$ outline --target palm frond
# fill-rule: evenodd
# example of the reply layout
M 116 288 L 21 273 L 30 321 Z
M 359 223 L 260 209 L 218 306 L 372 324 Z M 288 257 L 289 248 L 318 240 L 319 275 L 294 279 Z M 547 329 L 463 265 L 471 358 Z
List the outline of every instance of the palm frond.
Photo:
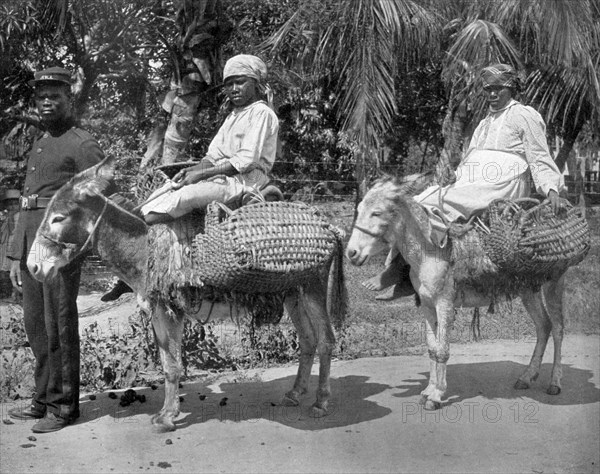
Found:
M 318 67 L 323 68 L 329 64 L 333 65 L 341 80 L 339 85 L 340 99 L 338 106 L 343 116 L 343 128 L 351 132 L 361 146 L 368 149 L 377 145 L 378 135 L 387 128 L 395 111 L 394 72 L 397 64 L 395 54 L 395 39 L 388 21 L 393 14 L 391 4 L 385 0 L 363 0 L 352 3 L 345 13 L 344 18 L 346 27 L 340 29 L 338 25 L 332 25 L 324 34 L 317 50 L 316 60 Z M 339 43 L 334 48 L 332 42 Z
M 40 0 L 40 9 L 45 27 L 51 30 L 55 30 L 57 34 L 63 33 L 67 25 L 69 4 L 69 0 Z
M 533 0 L 505 0 L 499 3 L 492 13 L 492 20 L 503 26 L 508 31 L 516 31 L 522 49 L 527 55 L 530 61 L 545 62 L 549 59 L 566 67 L 573 66 L 582 61 L 589 54 L 590 40 L 590 30 L 594 23 L 594 4 L 597 0 L 563 1 Z
M 337 106 L 338 114 L 345 130 L 350 132 L 364 149 L 375 147 L 381 135 L 389 129 L 396 106 L 394 79 L 398 71 L 398 64 L 409 64 L 438 53 L 439 37 L 442 21 L 440 16 L 414 0 L 357 0 L 350 2 L 340 0 L 317 3 L 311 0 L 305 3 L 281 29 L 262 46 L 274 53 L 282 53 L 291 42 L 302 46 L 302 50 L 288 51 L 288 56 L 282 59 L 289 61 L 289 52 L 297 54 L 292 59 L 296 65 L 310 66 L 312 77 L 339 77 L 337 95 L 339 99 Z
M 475 20 L 467 25 L 461 30 L 448 52 L 444 64 L 443 79 L 447 82 L 451 82 L 458 76 L 463 76 L 466 68 L 472 71 L 476 71 L 490 64 L 501 62 L 512 64 L 519 70 L 522 66 L 519 51 L 510 39 L 497 24 L 482 20 Z
M 332 69 L 340 77 L 339 106 L 344 129 L 351 132 L 362 146 L 369 148 L 377 146 L 380 136 L 388 130 L 396 110 L 394 78 L 397 74 L 399 64 L 413 64 L 421 59 L 420 54 L 431 54 L 432 48 L 438 48 L 437 34 L 441 28 L 441 20 L 435 15 L 430 13 L 417 3 L 409 0 L 362 0 L 350 3 L 338 22 L 326 29 L 316 50 L 315 65 L 318 70 Z
M 597 111 L 600 104 L 598 100 L 598 93 L 591 85 L 588 68 L 568 68 L 558 64 L 539 69 L 530 74 L 527 83 L 526 94 L 530 100 L 538 104 L 547 121 L 560 120 L 564 128 L 568 121 L 578 122 L 582 119 L 589 119 L 590 104 L 597 104 L 591 108 Z M 583 118 L 580 114 L 586 114 Z

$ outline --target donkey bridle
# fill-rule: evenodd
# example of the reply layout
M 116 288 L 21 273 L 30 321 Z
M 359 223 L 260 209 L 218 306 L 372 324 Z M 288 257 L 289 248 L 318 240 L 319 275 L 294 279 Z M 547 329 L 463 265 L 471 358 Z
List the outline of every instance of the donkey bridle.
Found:
M 372 237 L 383 241 L 386 242 L 386 240 L 384 237 L 387 230 L 387 227 L 383 232 L 377 233 L 373 232 L 356 224 L 354 224 L 352 229 L 356 229 Z
M 72 259 L 74 259 L 82 254 L 88 250 L 88 246 L 92 243 L 93 238 L 101 220 L 106 212 L 108 205 L 108 199 L 104 198 L 105 202 L 102 210 L 96 220 L 91 231 L 83 245 L 75 255 Z M 72 244 L 61 242 L 46 235 L 40 232 L 40 235 L 57 246 L 68 249 L 69 247 L 73 247 L 77 244 Z

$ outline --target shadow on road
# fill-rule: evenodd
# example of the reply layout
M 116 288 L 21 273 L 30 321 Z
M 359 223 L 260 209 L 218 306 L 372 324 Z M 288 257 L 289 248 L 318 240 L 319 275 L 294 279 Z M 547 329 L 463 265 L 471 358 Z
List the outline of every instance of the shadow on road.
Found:
M 563 364 L 562 392 L 557 396 L 551 396 L 546 393 L 550 380 L 552 364 L 548 363 L 542 364 L 539 377 L 528 390 L 517 390 L 512 387 L 519 376 L 526 369 L 526 365 L 510 361 L 495 361 L 482 363 L 448 364 L 447 369 L 447 379 L 448 387 L 446 395 L 451 403 L 455 403 L 480 396 L 490 399 L 517 399 L 521 397 L 527 397 L 543 404 L 552 405 L 577 405 L 593 403 L 597 403 L 600 398 L 600 389 L 592 382 L 593 372 Z M 429 376 L 429 372 L 420 372 L 421 378 L 404 380 L 408 384 L 395 387 L 404 391 L 393 395 L 400 398 L 418 397 L 427 384 Z
M 220 392 L 213 392 L 201 382 L 187 384 L 179 391 L 183 399 L 181 406 L 181 413 L 176 422 L 178 430 L 196 424 L 214 420 L 224 422 L 257 422 L 264 420 L 279 423 L 300 430 L 320 430 L 347 426 L 384 417 L 392 411 L 366 399 L 391 388 L 389 385 L 368 382 L 368 376 L 349 376 L 331 379 L 332 396 L 330 400 L 329 413 L 326 417 L 314 418 L 311 412 L 311 406 L 314 402 L 318 376 L 311 376 L 308 394 L 303 397 L 299 406 L 295 407 L 284 406 L 280 404 L 284 394 L 293 386 L 295 375 L 265 382 L 224 383 L 219 386 Z M 147 403 L 136 402 L 125 408 L 119 406 L 119 399 L 108 399 L 108 393 L 99 394 L 94 401 L 82 399 L 80 408 L 81 416 L 77 423 L 91 422 L 105 416 L 111 416 L 116 423 L 139 422 L 135 415 L 146 414 L 151 416 L 159 411 L 163 404 L 164 390 L 162 386 L 154 391 L 148 388 L 135 389 L 136 393 L 146 395 Z

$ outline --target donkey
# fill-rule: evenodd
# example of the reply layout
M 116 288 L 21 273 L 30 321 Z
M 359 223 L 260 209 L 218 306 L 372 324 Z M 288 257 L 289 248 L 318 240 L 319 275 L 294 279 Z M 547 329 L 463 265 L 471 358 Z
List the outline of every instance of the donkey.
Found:
M 57 192 L 47 207 L 43 221 L 39 228 L 27 260 L 28 269 L 35 278 L 41 281 L 52 277 L 64 267 L 90 250 L 95 250 L 111 270 L 134 289 L 141 307 L 150 313 L 165 377 L 165 396 L 163 408 L 152 417 L 153 429 L 158 432 L 175 431 L 174 419 L 179 413 L 179 381 L 181 373 L 181 346 L 184 317 L 201 316 L 193 314 L 185 314 L 184 306 L 173 305 L 168 295 L 155 296 L 147 290 L 149 256 L 148 239 L 149 228 L 142 219 L 115 203 L 105 195 L 114 174 L 114 162 L 109 157 L 99 164 L 77 175 Z M 343 250 L 340 236 L 336 236 L 337 245 L 334 254 L 317 277 L 285 293 L 284 306 L 297 331 L 300 349 L 299 366 L 293 387 L 285 394 L 282 404 L 297 407 L 301 395 L 306 394 L 315 352 L 320 355 L 319 379 L 315 402 L 311 408 L 315 417 L 326 416 L 330 395 L 330 365 L 335 339 L 330 319 L 342 322 L 347 304 L 343 270 Z M 164 225 L 164 233 L 168 233 L 171 227 Z
M 492 297 L 471 285 L 464 285 L 455 270 L 456 266 L 449 249 L 441 249 L 430 240 L 429 222 L 425 210 L 411 197 L 426 187 L 427 181 L 423 176 L 414 175 L 401 182 L 388 177 L 377 180 L 359 205 L 356 219 L 346 252 L 351 263 L 358 266 L 363 265 L 370 258 L 392 247 L 398 251 L 410 266 L 410 279 L 420 301 L 426 320 L 426 337 L 430 361 L 430 373 L 428 386 L 421 393 L 421 402 L 427 410 L 439 409 L 447 388 L 446 377 L 446 365 L 450 355 L 448 330 L 454 316 L 454 308 L 489 306 Z M 561 348 L 563 336 L 563 306 L 564 273 L 554 275 L 538 289 L 530 287 L 519 287 L 517 291 L 535 324 L 537 341 L 530 363 L 513 386 L 517 389 L 526 389 L 537 379 L 544 352 L 551 332 L 554 340 L 554 361 L 548 394 L 557 395 L 561 390 Z M 497 272 L 497 268 L 488 259 L 487 264 Z

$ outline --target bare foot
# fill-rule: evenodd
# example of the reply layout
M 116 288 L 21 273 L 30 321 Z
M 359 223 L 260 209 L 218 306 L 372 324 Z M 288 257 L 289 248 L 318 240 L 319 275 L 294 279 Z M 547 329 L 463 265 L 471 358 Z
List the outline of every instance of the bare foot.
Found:
M 385 301 L 391 301 L 402 297 L 409 296 L 415 294 L 415 291 L 410 281 L 398 284 L 392 285 L 394 286 L 384 293 L 375 297 L 376 300 Z
M 374 291 L 381 291 L 397 283 L 401 280 L 401 267 L 394 262 L 387 267 L 379 274 L 363 282 L 362 285 L 369 290 Z

